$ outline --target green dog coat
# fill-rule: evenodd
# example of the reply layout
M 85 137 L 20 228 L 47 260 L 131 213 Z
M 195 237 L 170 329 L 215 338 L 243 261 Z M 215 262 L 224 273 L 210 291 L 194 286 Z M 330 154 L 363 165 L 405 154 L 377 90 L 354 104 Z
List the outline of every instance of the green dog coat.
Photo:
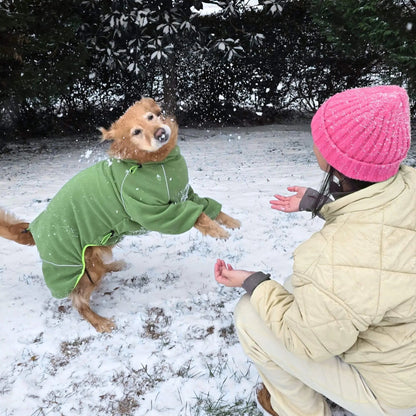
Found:
M 192 228 L 200 214 L 204 212 L 212 219 L 217 218 L 222 206 L 212 199 L 199 197 L 190 187 L 186 163 L 177 145 L 164 161 L 141 164 L 130 160 L 109 159 L 102 161 L 82 171 L 65 184 L 50 202 L 45 210 L 31 223 L 29 228 L 36 243 L 42 262 L 42 268 L 46 284 L 55 298 L 62 298 L 68 296 L 78 283 L 85 270 L 85 249 L 90 246 L 114 245 L 126 235 L 144 234 L 150 230 L 168 234 L 181 234 Z

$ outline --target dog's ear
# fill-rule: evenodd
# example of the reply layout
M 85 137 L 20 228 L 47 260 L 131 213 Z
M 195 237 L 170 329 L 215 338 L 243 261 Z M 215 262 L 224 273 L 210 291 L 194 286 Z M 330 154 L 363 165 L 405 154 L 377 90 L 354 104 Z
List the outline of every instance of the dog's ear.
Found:
M 112 140 L 116 139 L 115 138 L 114 134 L 114 130 L 113 129 L 107 130 L 105 128 L 101 127 L 97 129 L 102 133 L 102 136 L 101 141 Z
M 155 114 L 159 115 L 161 113 L 161 109 L 160 107 L 154 99 L 148 97 L 144 97 L 140 99 L 142 100 L 136 102 L 135 105 L 139 105 L 142 106 Z
M 155 100 L 149 97 L 143 97 L 139 100 L 141 101 L 136 101 L 135 104 L 140 104 L 144 106 L 149 107 L 157 106 L 157 104 Z

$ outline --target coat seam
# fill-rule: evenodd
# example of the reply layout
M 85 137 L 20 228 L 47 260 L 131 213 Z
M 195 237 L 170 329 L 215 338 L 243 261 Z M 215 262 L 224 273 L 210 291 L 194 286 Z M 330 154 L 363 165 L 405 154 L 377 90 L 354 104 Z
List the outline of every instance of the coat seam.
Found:
M 161 164 L 161 168 L 162 168 L 165 180 L 165 184 L 166 186 L 168 199 L 169 201 L 171 200 L 170 193 L 169 189 L 168 182 L 165 169 L 163 164 Z
M 127 209 L 125 203 L 125 201 L 123 195 L 123 190 L 125 182 L 130 172 L 131 171 L 127 170 L 120 187 L 120 196 L 122 203 L 124 209 L 127 214 Z

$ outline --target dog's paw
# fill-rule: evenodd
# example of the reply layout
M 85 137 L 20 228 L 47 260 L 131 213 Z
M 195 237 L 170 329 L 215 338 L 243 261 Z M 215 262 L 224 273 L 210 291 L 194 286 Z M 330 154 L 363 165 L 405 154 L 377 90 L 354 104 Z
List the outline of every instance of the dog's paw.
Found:
M 225 240 L 229 238 L 230 234 L 225 230 L 222 227 L 218 226 L 207 231 L 207 234 L 212 237 L 218 239 L 223 239 Z
M 219 223 L 227 227 L 227 228 L 234 229 L 240 228 L 241 224 L 240 220 L 235 219 L 221 211 L 215 220 Z
M 101 319 L 93 323 L 92 324 L 96 330 L 98 332 L 103 333 L 107 333 L 112 332 L 112 330 L 116 328 L 115 322 L 111 320 L 106 318 L 101 318 Z
M 202 212 L 195 223 L 194 227 L 200 231 L 204 235 L 208 235 L 214 238 L 219 239 L 226 239 L 229 237 L 229 233 L 220 226 L 218 222 L 214 221 L 204 213 Z
M 116 272 L 121 271 L 127 269 L 127 263 L 123 260 L 119 260 L 111 263 L 106 264 L 107 271 L 110 272 Z
M 241 222 L 238 220 L 231 217 L 230 216 L 228 221 L 223 223 L 227 228 L 234 229 L 239 229 L 241 226 Z

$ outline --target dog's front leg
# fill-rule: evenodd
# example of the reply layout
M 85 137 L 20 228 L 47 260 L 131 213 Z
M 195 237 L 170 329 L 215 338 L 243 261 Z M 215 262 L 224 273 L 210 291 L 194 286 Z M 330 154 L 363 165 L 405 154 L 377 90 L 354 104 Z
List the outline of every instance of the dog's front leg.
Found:
M 227 227 L 228 228 L 233 229 L 240 228 L 241 224 L 240 220 L 235 219 L 221 211 L 215 219 L 218 223 L 223 225 Z
M 194 225 L 194 227 L 200 231 L 204 235 L 209 235 L 215 238 L 226 239 L 229 237 L 229 233 L 225 230 L 217 223 L 214 221 L 204 213 L 201 213 Z

